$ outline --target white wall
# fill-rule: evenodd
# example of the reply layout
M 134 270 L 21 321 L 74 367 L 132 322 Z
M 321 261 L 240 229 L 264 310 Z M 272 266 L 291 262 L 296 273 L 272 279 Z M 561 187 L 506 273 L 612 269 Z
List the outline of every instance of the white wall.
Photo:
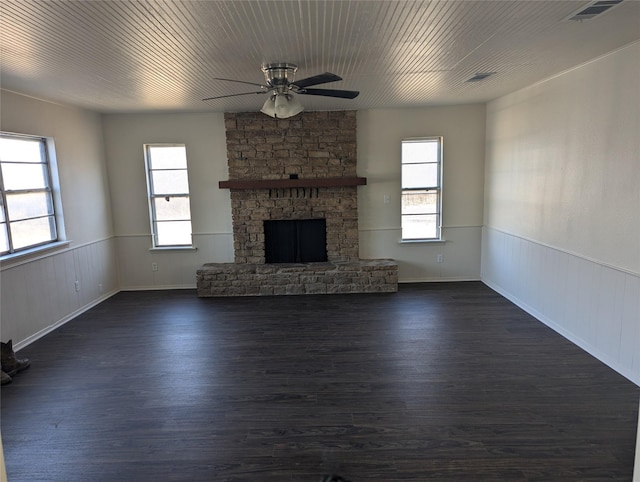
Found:
M 636 383 L 640 384 L 640 191 L 640 91 L 640 43 L 636 43 L 549 80 L 491 102 L 487 108 L 487 138 L 485 192 L 485 227 L 483 237 L 482 280 Z
M 78 314 L 118 290 L 115 264 L 115 246 L 112 236 L 111 212 L 100 115 L 82 110 L 46 102 L 0 90 L 1 121 L 0 130 L 54 138 L 57 157 L 61 194 L 68 247 L 1 263 L 0 294 L 1 298 L 0 325 L 2 341 L 13 339 L 17 349 Z M 80 281 L 80 291 L 76 292 L 74 284 L 76 280 Z
M 230 196 L 229 191 L 218 187 L 218 182 L 228 178 L 224 119 L 222 113 L 198 113 L 194 114 L 160 114 L 104 115 L 104 128 L 110 180 L 114 227 L 118 250 L 119 284 L 122 289 L 177 288 L 190 288 L 195 286 L 195 274 L 198 267 L 207 262 L 233 262 L 233 249 Z M 152 244 L 147 197 L 143 145 L 149 143 L 181 143 L 186 145 L 191 201 L 192 225 L 196 250 L 150 250 Z M 151 262 L 158 263 L 158 272 L 151 271 Z
M 446 280 L 474 280 L 480 278 L 481 229 L 483 218 L 483 191 L 485 116 L 485 105 L 468 105 L 414 109 L 378 109 L 358 112 L 358 175 L 367 177 L 367 186 L 359 188 L 359 200 L 360 257 L 365 258 L 393 258 L 399 262 L 399 282 Z M 443 136 L 443 233 L 444 243 L 401 243 L 400 189 L 400 155 L 402 138 Z M 443 263 L 437 263 L 437 254 L 443 254 Z M 391 202 L 384 205 L 384 195 L 389 195 Z

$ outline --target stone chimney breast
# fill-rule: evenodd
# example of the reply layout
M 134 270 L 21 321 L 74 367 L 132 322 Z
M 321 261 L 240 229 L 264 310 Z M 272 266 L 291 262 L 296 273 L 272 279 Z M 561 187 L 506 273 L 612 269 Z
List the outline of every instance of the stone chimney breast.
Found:
M 357 152 L 357 136 L 356 111 L 333 111 L 329 112 L 304 112 L 290 119 L 274 119 L 259 113 L 225 113 L 225 119 L 229 174 L 229 181 L 254 181 L 298 179 L 303 187 L 306 181 L 317 179 L 356 178 Z M 326 219 L 327 231 L 327 255 L 330 262 L 357 260 L 359 255 L 357 204 L 357 185 L 340 186 L 238 189 L 231 188 L 231 193 L 235 263 L 265 263 L 263 221 L 268 220 L 307 219 Z

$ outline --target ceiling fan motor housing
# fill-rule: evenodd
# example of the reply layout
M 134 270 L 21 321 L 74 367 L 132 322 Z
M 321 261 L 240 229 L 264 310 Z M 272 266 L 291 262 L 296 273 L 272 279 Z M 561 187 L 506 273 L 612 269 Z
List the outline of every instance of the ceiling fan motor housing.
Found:
M 297 69 L 296 65 L 288 63 L 275 63 L 273 64 L 266 64 L 261 67 L 264 74 L 266 82 L 268 85 L 277 89 L 279 93 L 284 93 L 289 87 L 289 86 L 294 80 Z

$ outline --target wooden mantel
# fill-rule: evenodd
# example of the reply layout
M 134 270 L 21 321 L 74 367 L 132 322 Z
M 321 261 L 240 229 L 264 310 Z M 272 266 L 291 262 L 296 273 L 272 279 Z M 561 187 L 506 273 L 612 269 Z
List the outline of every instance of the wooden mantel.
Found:
M 256 189 L 289 188 L 307 188 L 330 187 L 340 187 L 366 185 L 367 179 L 363 177 L 335 177 L 333 178 L 292 179 L 249 180 L 235 180 L 219 181 L 219 188 L 224 189 Z

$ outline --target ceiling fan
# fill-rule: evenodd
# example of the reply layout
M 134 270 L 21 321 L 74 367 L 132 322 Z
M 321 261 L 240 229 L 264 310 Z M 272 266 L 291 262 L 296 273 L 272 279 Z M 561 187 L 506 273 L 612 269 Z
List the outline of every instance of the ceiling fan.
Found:
M 213 78 L 217 80 L 242 83 L 259 87 L 262 90 L 250 92 L 211 97 L 203 99 L 205 101 L 245 95 L 269 93 L 269 97 L 260 111 L 274 118 L 287 118 L 295 115 L 303 111 L 303 106 L 292 94 L 324 96 L 338 98 L 353 99 L 360 95 L 358 91 L 311 88 L 313 86 L 343 80 L 340 76 L 327 72 L 295 81 L 296 65 L 288 63 L 273 63 L 264 65 L 260 68 L 264 73 L 266 85 L 231 79 Z

